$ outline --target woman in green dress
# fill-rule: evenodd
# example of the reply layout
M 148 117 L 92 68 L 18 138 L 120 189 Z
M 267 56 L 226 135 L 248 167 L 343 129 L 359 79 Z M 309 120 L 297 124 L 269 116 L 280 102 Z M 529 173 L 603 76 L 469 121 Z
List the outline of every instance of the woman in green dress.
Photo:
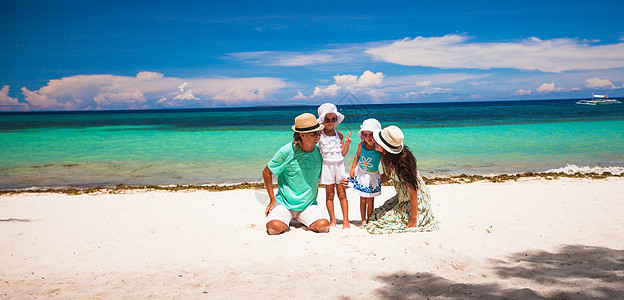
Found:
M 369 222 L 362 227 L 372 234 L 432 231 L 438 229 L 438 222 L 434 219 L 431 209 L 430 194 L 423 180 L 417 170 L 416 159 L 407 146 L 403 145 L 404 136 L 400 128 L 396 126 L 390 126 L 373 134 L 376 144 L 376 150 L 381 153 L 381 161 L 384 171 L 381 177 L 382 181 L 392 180 L 396 190 L 396 195 L 374 210 Z

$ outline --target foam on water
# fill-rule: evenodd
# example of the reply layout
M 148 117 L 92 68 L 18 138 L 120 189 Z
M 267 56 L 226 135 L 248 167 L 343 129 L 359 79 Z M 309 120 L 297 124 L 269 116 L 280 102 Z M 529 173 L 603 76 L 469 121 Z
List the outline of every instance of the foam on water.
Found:
M 616 175 L 620 175 L 624 174 L 624 167 L 618 166 L 609 166 L 605 167 L 601 166 L 582 166 L 572 165 L 568 164 L 567 166 L 560 168 L 547 170 L 543 173 L 559 173 L 574 174 L 578 173 L 585 174 L 594 173 L 598 174 L 609 173 Z

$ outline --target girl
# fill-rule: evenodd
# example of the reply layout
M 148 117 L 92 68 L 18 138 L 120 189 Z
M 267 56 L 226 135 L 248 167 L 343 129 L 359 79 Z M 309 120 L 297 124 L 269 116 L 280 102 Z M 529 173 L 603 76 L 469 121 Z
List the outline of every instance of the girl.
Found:
M 360 201 L 361 225 L 366 225 L 373 211 L 374 205 L 374 197 L 381 195 L 381 183 L 380 174 L 378 170 L 381 154 L 375 150 L 375 142 L 372 134 L 381 130 L 381 124 L 375 119 L 371 118 L 366 120 L 362 124 L 358 135 L 362 141 L 358 144 L 358 148 L 353 161 L 352 167 L 350 171 L 350 179 L 349 186 L 353 188 L 355 194 L 360 196 Z
M 344 156 L 347 155 L 351 141 L 351 133 L 347 131 L 347 136 L 343 138 L 343 134 L 336 130 L 335 126 L 341 123 L 345 116 L 338 112 L 336 106 L 330 103 L 324 103 L 318 109 L 318 122 L 324 125 L 318 145 L 318 147 L 323 159 L 320 183 L 326 186 L 326 204 L 330 218 L 330 226 L 336 226 L 336 220 L 334 210 L 334 194 L 336 193 L 340 202 L 343 216 L 343 228 L 350 228 L 350 224 L 348 218 L 348 204 L 344 187 L 339 183 L 348 176 L 344 162 Z
M 404 136 L 400 128 L 395 126 L 390 126 L 373 134 L 376 145 L 375 149 L 381 153 L 381 163 L 385 173 L 381 176 L 382 181 L 392 180 L 397 194 L 386 202 L 380 207 L 374 210 L 369 222 L 363 228 L 373 234 L 400 232 L 411 232 L 430 231 L 438 229 L 438 223 L 434 218 L 431 210 L 430 195 L 425 183 L 418 173 L 416 159 L 408 147 L 403 145 Z

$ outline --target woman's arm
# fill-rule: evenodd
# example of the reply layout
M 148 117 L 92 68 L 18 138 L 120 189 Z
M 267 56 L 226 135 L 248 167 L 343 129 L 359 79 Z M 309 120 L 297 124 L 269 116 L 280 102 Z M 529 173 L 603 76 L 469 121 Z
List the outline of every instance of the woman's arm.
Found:
M 417 193 L 412 187 L 408 187 L 409 191 L 410 199 L 410 218 L 407 227 L 416 227 L 418 224 L 417 215 L 418 217 L 418 200 Z
M 276 204 L 276 200 L 272 184 L 272 174 L 273 174 L 268 167 L 269 166 L 266 166 L 262 173 L 263 180 L 268 194 L 270 199 L 270 203 L 268 204 L 266 209 L 265 211 L 265 215 L 267 215 L 275 208 Z
M 381 183 L 384 183 L 389 181 L 390 180 L 389 176 L 385 173 L 384 173 L 380 175 Z

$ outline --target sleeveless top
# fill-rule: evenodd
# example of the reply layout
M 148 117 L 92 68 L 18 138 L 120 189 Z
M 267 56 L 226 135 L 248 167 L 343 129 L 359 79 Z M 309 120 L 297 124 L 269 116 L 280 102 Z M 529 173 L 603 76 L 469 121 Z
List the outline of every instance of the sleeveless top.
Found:
M 362 143 L 360 150 L 360 159 L 358 165 L 361 169 L 370 173 L 374 173 L 378 171 L 381 155 L 379 152 L 374 149 L 370 150 L 366 149 Z
M 342 154 L 341 143 L 339 136 L 336 130 L 334 130 L 335 134 L 334 136 L 329 136 L 325 134 L 324 130 L 321 130 L 322 135 L 318 143 L 318 147 L 322 156 L 323 161 L 334 162 L 344 161 L 344 158 Z

